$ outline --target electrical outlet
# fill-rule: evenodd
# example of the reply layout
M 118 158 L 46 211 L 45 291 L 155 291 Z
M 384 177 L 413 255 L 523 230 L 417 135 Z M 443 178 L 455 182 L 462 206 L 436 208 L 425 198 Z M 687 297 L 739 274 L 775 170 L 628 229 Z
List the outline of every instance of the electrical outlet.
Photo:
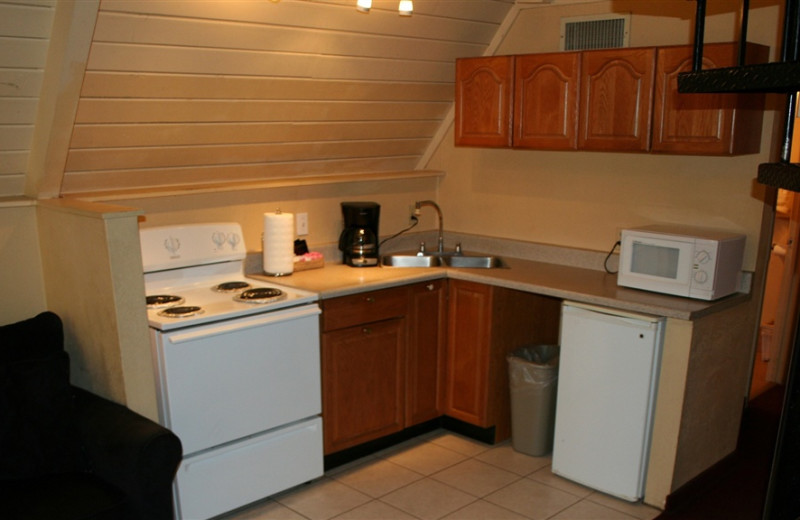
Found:
M 298 236 L 305 236 L 309 234 L 308 219 L 308 213 L 297 213 L 295 216 L 296 232 Z
M 414 222 L 414 218 L 417 217 L 416 210 L 416 208 L 414 204 L 410 205 L 409 206 L 409 223 L 413 223 Z

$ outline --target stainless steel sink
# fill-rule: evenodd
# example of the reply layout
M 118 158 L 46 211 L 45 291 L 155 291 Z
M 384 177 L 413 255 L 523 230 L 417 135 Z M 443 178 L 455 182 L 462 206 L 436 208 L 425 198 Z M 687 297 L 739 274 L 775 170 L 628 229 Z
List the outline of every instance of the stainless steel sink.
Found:
M 499 268 L 504 266 L 501 258 L 494 256 L 481 256 L 459 255 L 444 257 L 443 259 L 444 265 L 448 267 L 459 268 Z
M 496 256 L 450 255 L 443 256 L 427 254 L 423 255 L 409 254 L 392 254 L 381 257 L 383 266 L 397 267 L 415 267 L 420 268 L 437 267 L 468 268 L 481 268 L 485 269 L 505 267 L 502 259 Z
M 382 263 L 384 266 L 399 267 L 437 267 L 441 265 L 440 257 L 428 255 L 394 254 L 396 255 L 387 255 L 382 257 Z

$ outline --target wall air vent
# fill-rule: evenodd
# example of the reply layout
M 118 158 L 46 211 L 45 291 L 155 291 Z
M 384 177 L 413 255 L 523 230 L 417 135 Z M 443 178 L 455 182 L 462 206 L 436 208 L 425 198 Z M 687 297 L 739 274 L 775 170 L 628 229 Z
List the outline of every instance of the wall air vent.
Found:
M 560 50 L 565 51 L 629 47 L 629 35 L 630 15 L 618 15 L 606 15 L 579 17 L 561 18 Z

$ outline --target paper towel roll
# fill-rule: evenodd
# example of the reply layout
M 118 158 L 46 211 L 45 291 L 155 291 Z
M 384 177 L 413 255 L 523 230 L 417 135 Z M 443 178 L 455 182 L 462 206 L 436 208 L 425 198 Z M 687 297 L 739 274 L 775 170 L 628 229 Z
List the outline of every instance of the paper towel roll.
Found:
M 267 275 L 276 276 L 290 275 L 293 270 L 294 248 L 294 215 L 290 213 L 284 213 L 277 211 L 273 213 L 264 213 L 263 254 L 263 270 Z

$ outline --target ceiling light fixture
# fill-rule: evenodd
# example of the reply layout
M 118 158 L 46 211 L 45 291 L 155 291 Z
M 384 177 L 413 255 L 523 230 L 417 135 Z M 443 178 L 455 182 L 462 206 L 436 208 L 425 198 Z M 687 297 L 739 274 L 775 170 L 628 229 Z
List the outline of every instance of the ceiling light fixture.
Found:
M 398 11 L 399 15 L 404 16 L 410 16 L 413 12 L 413 4 L 412 0 L 400 0 L 398 6 Z M 372 0 L 357 0 L 356 7 L 359 12 L 365 13 L 369 13 L 371 9 L 372 5 Z
M 413 4 L 412 0 L 400 0 L 398 8 L 399 14 L 402 16 L 411 16 L 413 9 Z

